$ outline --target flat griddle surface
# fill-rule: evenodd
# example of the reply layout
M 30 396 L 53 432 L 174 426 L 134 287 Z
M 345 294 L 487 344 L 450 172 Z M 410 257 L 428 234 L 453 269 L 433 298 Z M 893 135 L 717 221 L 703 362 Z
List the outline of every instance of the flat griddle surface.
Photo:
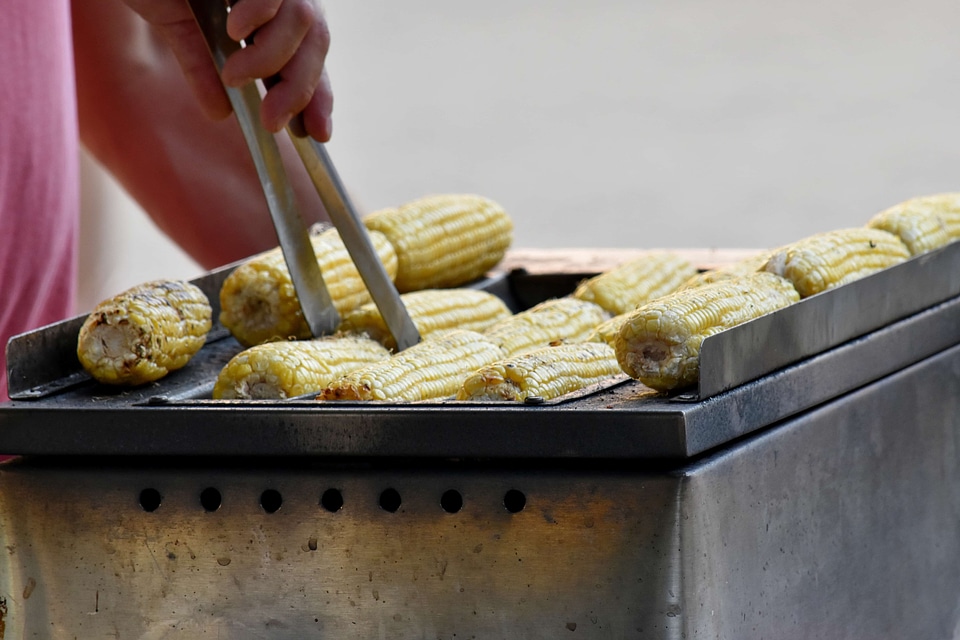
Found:
M 701 355 L 701 387 L 674 394 L 659 394 L 625 377 L 554 402 L 518 404 L 441 401 L 418 403 L 321 403 L 305 398 L 282 401 L 216 401 L 209 398 L 218 371 L 242 347 L 220 327 L 215 327 L 207 344 L 187 367 L 156 383 L 132 390 L 116 390 L 94 383 L 74 364 L 76 335 L 82 316 L 15 338 L 10 347 L 12 402 L 0 404 L 0 452 L 29 455 L 375 456 L 453 458 L 581 458 L 640 459 L 687 458 L 787 418 L 899 370 L 960 343 L 960 245 L 952 245 L 706 339 Z M 580 276 L 568 274 L 535 274 L 519 269 L 479 283 L 517 309 L 565 292 Z M 197 279 L 214 301 L 226 269 Z

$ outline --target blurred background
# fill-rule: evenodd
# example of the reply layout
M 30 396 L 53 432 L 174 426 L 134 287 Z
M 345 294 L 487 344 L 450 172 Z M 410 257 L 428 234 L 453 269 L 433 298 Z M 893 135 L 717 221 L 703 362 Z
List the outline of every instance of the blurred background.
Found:
M 960 189 L 960 4 L 953 0 L 771 2 L 767 0 L 606 0 L 598 4 L 569 0 L 488 1 L 481 4 L 435 0 L 323 0 L 334 40 L 328 62 L 336 98 L 331 156 L 364 211 L 390 206 L 433 192 L 476 192 L 500 201 L 516 221 L 515 247 L 680 248 L 759 248 L 779 245 L 820 231 L 860 225 L 879 210 L 913 196 Z M 170 243 L 93 161 L 84 158 L 80 312 L 134 284 L 156 277 L 192 278 L 204 271 Z

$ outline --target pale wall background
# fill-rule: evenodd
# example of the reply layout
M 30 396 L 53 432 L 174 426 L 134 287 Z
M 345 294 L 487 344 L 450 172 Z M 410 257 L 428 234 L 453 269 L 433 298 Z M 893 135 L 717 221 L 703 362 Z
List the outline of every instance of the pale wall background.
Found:
M 769 247 L 827 229 L 863 224 L 876 211 L 914 195 L 960 189 L 960 4 L 953 0 L 878 1 L 660 0 L 450 2 L 439 0 L 325 0 L 334 41 L 329 63 L 336 96 L 335 137 L 329 148 L 339 170 L 366 210 L 392 205 L 432 192 L 474 191 L 500 200 L 516 220 L 516 247 Z M 166 241 L 94 164 L 86 165 L 81 311 L 123 288 L 153 277 L 192 277 L 202 270 Z

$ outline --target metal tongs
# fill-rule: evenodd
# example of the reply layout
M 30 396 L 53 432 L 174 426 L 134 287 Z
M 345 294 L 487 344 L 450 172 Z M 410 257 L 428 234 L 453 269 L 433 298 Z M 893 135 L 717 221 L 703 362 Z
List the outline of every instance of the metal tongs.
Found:
M 249 83 L 240 88 L 225 87 L 256 167 L 285 260 L 307 324 L 315 337 L 334 332 L 341 322 L 328 291 L 286 173 L 276 141 L 260 124 L 260 93 L 255 83 Z M 288 126 L 287 131 L 329 215 L 400 351 L 419 342 L 419 333 L 374 248 L 367 231 L 351 202 L 323 145 L 308 137 L 301 137 Z M 219 71 L 230 54 L 243 46 L 229 37 L 226 30 L 227 6 L 225 0 L 187 0 Z

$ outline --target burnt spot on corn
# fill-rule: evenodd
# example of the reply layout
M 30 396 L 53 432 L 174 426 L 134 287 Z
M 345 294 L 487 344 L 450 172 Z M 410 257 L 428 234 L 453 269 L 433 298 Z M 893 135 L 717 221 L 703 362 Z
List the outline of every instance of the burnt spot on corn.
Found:
M 669 356 L 669 350 L 664 345 L 656 343 L 649 343 L 642 348 L 641 353 L 643 359 L 654 362 L 662 362 Z

